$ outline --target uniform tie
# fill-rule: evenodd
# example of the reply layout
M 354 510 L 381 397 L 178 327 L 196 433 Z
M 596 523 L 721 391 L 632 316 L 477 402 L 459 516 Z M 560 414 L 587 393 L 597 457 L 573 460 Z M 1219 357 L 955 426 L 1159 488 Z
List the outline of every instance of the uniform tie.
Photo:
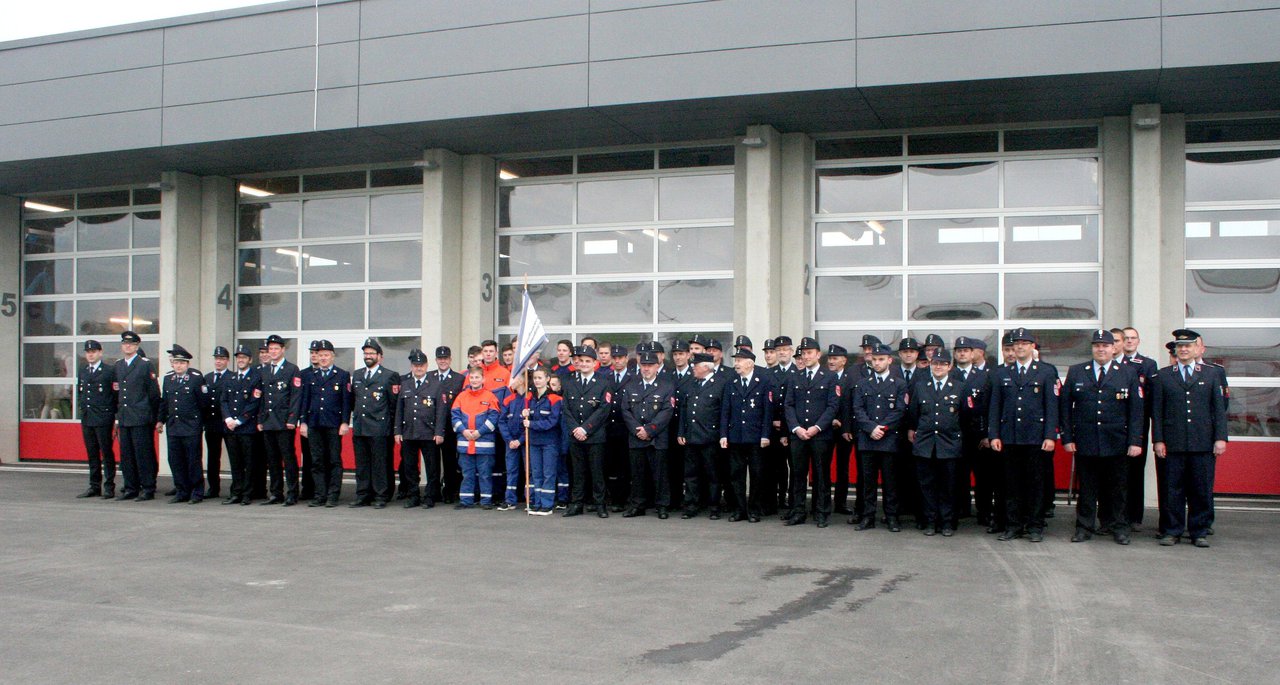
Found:
M 935 381 L 935 391 L 940 394 L 942 390 L 942 382 L 940 381 Z
M 1098 369 L 1098 374 L 1097 379 L 1099 384 L 1103 383 L 1106 373 L 1106 365 L 1101 365 Z
M 1188 365 L 1183 365 L 1183 374 L 1184 382 L 1189 382 L 1191 375 L 1191 367 Z

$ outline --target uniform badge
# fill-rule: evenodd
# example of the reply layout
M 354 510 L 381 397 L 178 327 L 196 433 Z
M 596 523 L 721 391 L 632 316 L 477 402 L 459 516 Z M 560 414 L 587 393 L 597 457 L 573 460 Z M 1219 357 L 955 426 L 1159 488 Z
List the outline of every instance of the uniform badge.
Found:
M 337 392 L 341 389 L 340 388 L 338 384 L 335 384 L 333 389 L 334 389 L 335 392 Z
M 1221 390 L 1222 394 L 1225 399 L 1230 399 L 1230 390 L 1228 386 L 1222 385 Z
M 612 401 L 612 397 L 611 392 L 606 391 L 605 394 L 605 402 L 607 403 L 611 403 Z
M 975 408 L 974 400 L 972 396 L 971 396 L 967 398 L 967 407 L 971 409 Z
M 841 386 L 837 384 L 835 387 L 836 394 L 839 398 L 840 397 L 842 392 L 841 390 Z
M 113 382 L 112 385 L 113 391 L 119 391 L 119 383 L 117 382 Z
M 294 376 L 293 379 L 293 385 L 296 389 L 301 387 L 301 380 L 300 376 Z
M 1140 386 L 1138 390 L 1138 397 L 1141 399 L 1145 398 L 1144 397 L 1144 391 L 1142 387 Z
M 1033 387 L 1033 393 L 1038 394 L 1040 391 L 1040 386 L 1037 385 Z
M 904 396 L 904 403 L 910 404 L 910 393 L 905 393 Z
M 673 408 L 676 407 L 677 401 L 676 402 L 676 398 L 673 394 L 670 398 L 670 403 Z
M 423 400 L 423 404 L 428 407 L 431 407 L 433 404 L 433 399 L 429 397 Z
M 398 395 L 400 390 L 400 386 L 398 385 L 392 385 L 391 387 L 391 391 L 393 395 Z
M 382 397 L 382 393 L 376 390 L 371 393 L 372 397 L 375 401 L 379 401 Z
M 260 398 L 262 394 L 261 389 L 259 388 L 254 388 L 252 393 L 254 398 Z

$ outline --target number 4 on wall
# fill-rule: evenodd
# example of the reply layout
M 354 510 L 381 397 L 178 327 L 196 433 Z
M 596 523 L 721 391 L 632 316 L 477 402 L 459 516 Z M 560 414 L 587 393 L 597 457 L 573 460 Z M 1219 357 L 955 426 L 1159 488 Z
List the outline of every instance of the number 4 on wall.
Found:
M 230 310 L 232 307 L 232 303 L 231 292 L 229 283 L 226 283 L 219 292 L 216 300 L 217 304 L 222 305 L 226 310 Z

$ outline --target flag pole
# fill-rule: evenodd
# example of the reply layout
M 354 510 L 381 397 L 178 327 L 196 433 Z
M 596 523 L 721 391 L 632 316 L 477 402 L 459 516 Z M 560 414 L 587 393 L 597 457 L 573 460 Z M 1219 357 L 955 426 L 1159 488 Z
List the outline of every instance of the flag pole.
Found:
M 532 489 L 530 463 L 530 429 L 528 423 L 528 417 L 524 417 L 525 438 L 524 443 L 524 466 L 526 485 L 526 514 L 532 514 L 531 493 Z M 527 369 L 527 362 L 525 362 L 525 368 L 521 370 L 525 378 L 525 411 L 529 410 L 530 400 L 532 396 L 532 388 L 530 375 Z M 527 271 L 524 275 L 524 293 L 527 298 Z

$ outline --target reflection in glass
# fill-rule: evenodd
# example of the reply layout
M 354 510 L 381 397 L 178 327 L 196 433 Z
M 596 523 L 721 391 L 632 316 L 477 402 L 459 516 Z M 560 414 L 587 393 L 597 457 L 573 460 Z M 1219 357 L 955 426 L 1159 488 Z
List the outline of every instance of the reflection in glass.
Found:
M 261 293 L 259 294 L 240 294 L 238 300 L 237 330 L 246 331 L 294 330 L 297 326 L 297 293 Z
M 1029 330 L 1035 335 L 1040 347 L 1040 358 L 1058 367 L 1060 375 L 1064 377 L 1067 366 L 1091 359 L 1091 330 L 1069 329 L 1042 329 L 1034 328 Z
M 27 377 L 72 377 L 77 373 L 76 362 L 73 350 L 73 343 L 27 343 L 23 345 L 23 359 L 22 376 Z
M 912 210 L 929 210 L 983 208 L 995 208 L 998 202 L 998 168 L 996 163 L 977 162 L 973 163 L 945 163 L 909 166 L 908 175 L 908 207 Z
M 567 175 L 573 173 L 573 157 L 568 155 L 563 157 L 516 159 L 504 160 L 499 163 L 499 177 L 505 180 L 543 176 Z
M 502 236 L 498 237 L 499 276 L 523 276 L 566 275 L 572 271 L 572 235 L 567 233 L 545 234 Z
M 638 272 L 651 273 L 653 269 L 653 255 L 654 231 L 650 229 L 639 230 L 586 232 L 578 234 L 577 273 L 585 274 Z
M 863 321 L 900 320 L 902 316 L 902 275 L 848 275 L 844 276 L 825 276 L 816 278 L 816 318 L 820 321 Z
M 1188 212 L 1185 219 L 1186 233 L 1186 259 L 1243 259 L 1269 256 L 1280 256 L 1280 210 L 1270 209 L 1244 210 Z
M 132 279 L 131 290 L 136 291 L 150 291 L 159 289 L 159 255 L 136 255 L 132 257 Z
M 298 270 L 299 252 L 296 246 L 240 250 L 240 273 L 238 283 L 245 286 L 272 285 L 295 285 L 298 281 Z
M 82 258 L 77 260 L 77 284 L 76 289 L 78 293 L 122 292 L 128 290 L 128 273 L 129 257 L 120 257 Z
M 133 196 L 132 201 L 132 205 L 157 205 L 161 203 L 162 195 L 160 188 L 137 188 L 132 191 Z
M 23 410 L 23 418 L 30 420 L 69 420 L 73 418 L 72 409 L 72 384 L 43 385 L 29 384 L 23 384 L 22 388 Z
M 118 207 L 127 207 L 130 203 L 130 192 L 126 190 L 114 190 L 85 193 L 78 193 L 77 198 L 77 209 L 83 210 L 88 209 L 96 209 Z
M 1273 378 L 1280 377 L 1280 328 L 1208 328 L 1198 327 L 1206 345 L 1204 360 L 1223 365 L 1229 377 L 1250 377 Z
M 652 150 L 591 154 L 583 154 L 578 156 L 577 165 L 577 173 L 585 174 L 624 171 L 647 170 L 653 169 L 655 156 Z
M 657 232 L 659 271 L 687 271 L 729 269 L 733 269 L 734 243 L 733 227 L 728 226 L 663 229 Z M 650 231 L 646 229 L 643 233 L 647 235 Z
M 903 155 L 903 141 L 902 136 L 854 139 L 831 139 L 815 141 L 815 159 L 821 160 L 884 157 L 897 157 Z
M 1259 151 L 1188 153 L 1186 165 L 1186 202 L 1205 202 L 1267 200 L 1277 198 L 1280 181 L 1280 151 Z
M 649 178 L 593 181 L 585 181 L 578 184 L 578 203 L 577 224 L 648 221 L 652 221 L 654 217 L 654 179 Z
M 567 284 L 553 284 L 538 283 L 529 285 L 529 293 L 539 317 L 543 324 L 548 326 L 567 325 L 571 324 L 571 286 Z M 499 305 L 498 309 L 499 325 L 519 325 L 523 299 L 522 295 L 523 285 L 504 285 L 499 288 Z
M 1065 128 L 1010 130 L 1004 132 L 1004 151 L 1060 150 L 1098 148 L 1098 127 L 1071 127 Z
M 732 219 L 734 212 L 734 174 L 678 176 L 661 178 L 659 182 L 659 220 L 690 220 L 723 218 Z
M 296 239 L 299 234 L 300 207 L 297 201 L 279 201 L 267 203 L 243 204 L 239 205 L 239 241 L 267 241 L 289 239 Z
M 429 357 L 432 356 L 432 350 L 424 347 L 421 336 L 377 336 L 378 341 L 384 352 L 383 365 L 406 376 L 409 372 L 408 356 L 411 349 L 418 348 L 424 348 Z M 362 351 L 353 349 L 351 359 L 353 364 L 359 364 L 348 368 L 358 368 L 363 365 Z M 430 368 L 435 368 L 433 360 Z
M 82 216 L 77 220 L 77 250 L 82 252 L 87 251 L 127 249 L 130 245 L 131 223 L 129 214 L 103 214 L 105 215 Z
M 909 319 L 919 321 L 948 321 L 972 319 L 997 319 L 998 274 L 939 274 L 935 275 L 913 275 L 909 277 L 908 296 Z
M 1228 411 L 1228 435 L 1234 437 L 1261 437 L 1276 438 L 1280 437 L 1280 388 L 1272 387 L 1243 387 L 1236 385 L 1231 388 L 1231 399 Z
M 573 224 L 573 184 L 569 183 L 528 185 L 499 188 L 499 227 L 526 227 L 568 225 Z
M 366 171 L 354 171 L 336 172 L 305 175 L 302 180 L 303 184 L 303 192 L 318 192 L 340 190 L 362 189 L 366 187 Z
M 999 243 L 999 219 L 994 217 L 975 218 L 927 219 L 914 219 L 908 222 L 908 263 L 912 265 L 963 264 L 994 264 L 998 263 Z
M 159 333 L 160 320 L 159 315 L 159 298 L 134 298 L 132 302 L 133 311 L 132 320 L 133 330 L 142 335 Z
M 659 161 L 659 167 L 664 169 L 733 165 L 735 152 L 733 146 L 721 146 L 704 148 L 683 148 L 663 149 L 658 151 Z
M 868 220 L 847 222 L 825 222 L 816 224 L 817 236 L 816 258 L 818 267 L 902 265 L 902 222 L 895 220 Z
M 73 292 L 73 260 L 69 259 L 29 261 L 24 263 L 24 295 L 66 294 Z
M 370 289 L 369 294 L 369 328 L 374 329 L 397 328 L 419 328 L 421 319 L 421 288 L 399 288 L 397 289 Z
M 957 154 L 985 152 L 995 152 L 998 147 L 998 131 L 976 131 L 959 133 L 913 134 L 909 135 L 907 145 L 909 155 L 924 155 Z
M 1005 297 L 1006 317 L 1012 319 L 1099 319 L 1099 278 L 1096 272 L 1081 273 L 1010 273 L 1005 275 Z
M 370 234 L 375 235 L 402 234 L 421 234 L 423 227 L 423 197 L 421 193 L 398 193 L 370 197 Z
M 1099 262 L 1099 224 L 1097 215 L 1066 216 L 1006 217 L 1005 263 L 1042 263 Z
M 1009 161 L 1005 163 L 1004 200 L 1006 207 L 1094 206 L 1099 204 L 1098 179 L 1098 163 L 1096 158 Z
M 367 197 L 362 196 L 306 200 L 303 204 L 303 238 L 321 238 L 364 235 L 366 225 Z
M 938 334 L 946 343 L 948 349 L 952 349 L 956 339 L 961 336 L 981 340 L 987 343 L 988 363 L 1000 363 L 1000 354 L 998 334 L 995 330 L 989 329 L 959 328 L 942 329 L 934 327 L 927 328 L 911 329 L 909 335 L 922 342 L 930 334 Z
M 132 329 L 130 317 L 128 300 L 122 299 L 92 300 L 81 299 L 77 304 L 77 335 L 117 335 L 123 331 Z
M 1274 268 L 1256 269 L 1188 269 L 1186 277 L 1186 316 L 1210 318 L 1274 318 L 1280 310 L 1280 269 Z
M 581 283 L 577 285 L 577 321 L 579 325 L 590 324 L 653 323 L 653 281 L 623 281 L 621 282 L 605 282 Z
M 361 330 L 365 328 L 364 290 L 350 290 L 347 291 L 302 292 L 302 329 L 307 330 L 331 330 L 352 329 Z
M 423 182 L 423 170 L 415 167 L 404 167 L 400 168 L 380 169 L 370 170 L 370 184 L 372 188 L 402 186 L 421 186 Z
M 29 302 L 23 303 L 23 334 L 29 336 L 43 336 L 70 335 L 74 334 L 74 301 L 56 301 L 54 302 Z
M 884 343 L 890 345 L 896 352 L 898 343 L 901 338 L 901 331 L 897 329 L 865 329 L 860 327 L 856 329 L 837 329 L 821 330 L 816 332 L 816 337 L 824 351 L 832 344 L 836 344 L 845 348 L 850 353 L 848 367 L 852 367 L 856 364 L 861 362 L 861 351 L 860 346 L 863 335 L 868 334 L 875 335 Z
M 347 283 L 364 281 L 365 243 L 324 245 L 303 245 L 299 258 L 303 266 L 302 273 L 302 282 L 306 284 L 329 283 Z M 420 250 L 418 256 L 420 262 L 421 256 Z
M 369 244 L 369 278 L 370 282 L 389 281 L 409 281 L 421 279 L 422 250 L 422 240 L 409 241 L 375 242 Z
M 68 252 L 74 250 L 75 230 L 75 219 L 70 217 L 60 217 L 56 218 L 34 219 L 25 221 L 24 254 L 44 254 L 58 252 Z
M 902 207 L 902 165 L 863 167 L 845 169 L 826 169 L 818 171 L 816 180 L 817 212 L 826 214 L 876 212 L 885 211 L 900 211 Z
M 687 279 L 662 281 L 658 282 L 658 302 L 657 323 L 696 323 L 725 318 L 727 313 L 732 312 L 733 306 L 733 281 L 729 279 Z M 724 340 L 723 344 L 728 345 L 732 340 Z
M 133 238 L 132 247 L 137 248 L 153 248 L 159 246 L 160 223 L 161 215 L 160 211 L 148 211 L 146 212 L 135 212 L 133 220 Z

